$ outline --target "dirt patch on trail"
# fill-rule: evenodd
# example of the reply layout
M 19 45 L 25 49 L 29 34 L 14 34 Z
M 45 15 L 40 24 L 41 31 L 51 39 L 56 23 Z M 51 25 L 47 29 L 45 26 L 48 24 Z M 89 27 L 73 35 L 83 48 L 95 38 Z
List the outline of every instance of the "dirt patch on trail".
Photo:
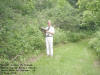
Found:
M 35 62 L 40 59 L 43 55 L 42 52 L 41 54 L 37 56 L 33 56 L 28 59 L 23 63 L 25 64 L 29 64 Z M 20 72 L 22 72 L 20 68 L 19 71 L 19 73 L 18 71 L 16 75 L 19 75 Z
M 37 56 L 33 56 L 27 60 L 26 61 L 25 63 L 31 63 L 37 61 L 39 59 L 41 59 L 39 58 L 43 56 L 42 52 L 41 54 Z
M 96 60 L 94 63 L 95 68 L 96 67 L 100 67 L 100 60 Z

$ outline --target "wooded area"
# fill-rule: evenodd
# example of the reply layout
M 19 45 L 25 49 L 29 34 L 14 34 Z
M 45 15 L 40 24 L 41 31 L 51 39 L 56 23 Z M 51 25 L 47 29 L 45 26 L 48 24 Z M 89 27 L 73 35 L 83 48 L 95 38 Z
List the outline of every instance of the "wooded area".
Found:
M 45 27 L 47 26 L 47 22 L 49 19 L 51 20 L 53 25 L 55 28 L 56 33 L 54 36 L 54 45 L 61 43 L 76 42 L 85 39 L 89 39 L 88 46 L 92 50 L 94 50 L 97 54 L 99 58 L 100 54 L 100 0 L 0 0 L 0 63 L 8 63 L 18 55 L 26 55 L 37 50 L 40 51 L 45 50 L 45 38 L 43 34 L 40 30 L 39 28 L 41 27 Z M 21 58 L 17 58 L 15 62 L 19 62 Z

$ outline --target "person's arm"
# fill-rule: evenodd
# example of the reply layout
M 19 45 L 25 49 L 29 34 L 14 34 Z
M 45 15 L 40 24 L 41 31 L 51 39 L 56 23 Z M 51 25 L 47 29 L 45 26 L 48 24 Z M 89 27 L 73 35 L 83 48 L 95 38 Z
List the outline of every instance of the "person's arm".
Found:
M 54 27 L 51 32 L 47 30 L 46 32 L 52 34 L 53 36 L 55 32 Z
M 45 32 L 52 34 L 53 35 L 55 33 L 51 32 L 49 32 L 48 30 Z

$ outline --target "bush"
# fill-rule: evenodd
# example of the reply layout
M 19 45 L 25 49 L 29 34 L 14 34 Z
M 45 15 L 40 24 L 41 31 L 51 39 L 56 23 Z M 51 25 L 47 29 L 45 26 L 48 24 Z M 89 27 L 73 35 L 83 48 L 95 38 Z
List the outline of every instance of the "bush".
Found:
M 62 30 L 58 28 L 57 27 L 55 32 L 54 39 L 54 44 L 62 43 L 66 43 L 67 42 L 67 38 L 66 33 Z
M 33 19 L 29 17 L 25 16 L 27 17 L 24 17 L 20 15 L 19 14 L 16 18 L 15 16 L 16 23 L 14 23 L 14 20 L 6 20 L 6 24 L 4 24 L 5 27 L 3 31 L 1 33 L 0 31 L 0 35 L 2 35 L 2 37 L 0 37 L 1 42 L 0 43 L 1 48 L 0 53 L 0 55 L 2 55 L 6 58 L 11 59 L 17 55 L 18 54 L 23 53 L 21 52 L 26 53 L 33 52 L 34 50 L 39 49 L 41 50 L 44 49 L 45 45 L 44 47 L 44 39 L 43 35 L 39 29 L 39 27 L 36 22 L 32 22 Z M 5 32 L 5 36 L 4 34 L 3 32 Z
M 80 40 L 85 38 L 86 36 L 84 33 L 80 32 L 69 32 L 71 31 L 67 32 L 68 40 L 68 41 L 75 42 L 79 41 Z
M 90 40 L 89 43 L 89 47 L 93 49 L 97 54 L 99 57 L 100 55 L 100 31 L 96 32 L 94 36 L 96 36 Z

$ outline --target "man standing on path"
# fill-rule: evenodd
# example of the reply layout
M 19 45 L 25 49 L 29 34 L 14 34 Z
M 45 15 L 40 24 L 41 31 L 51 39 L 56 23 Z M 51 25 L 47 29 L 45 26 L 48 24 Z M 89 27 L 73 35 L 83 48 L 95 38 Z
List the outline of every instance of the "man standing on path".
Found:
M 53 56 L 53 36 L 55 32 L 54 28 L 51 24 L 51 22 L 52 21 L 48 20 L 48 27 L 46 27 L 46 40 L 45 38 L 46 42 L 46 48 L 47 56 Z

